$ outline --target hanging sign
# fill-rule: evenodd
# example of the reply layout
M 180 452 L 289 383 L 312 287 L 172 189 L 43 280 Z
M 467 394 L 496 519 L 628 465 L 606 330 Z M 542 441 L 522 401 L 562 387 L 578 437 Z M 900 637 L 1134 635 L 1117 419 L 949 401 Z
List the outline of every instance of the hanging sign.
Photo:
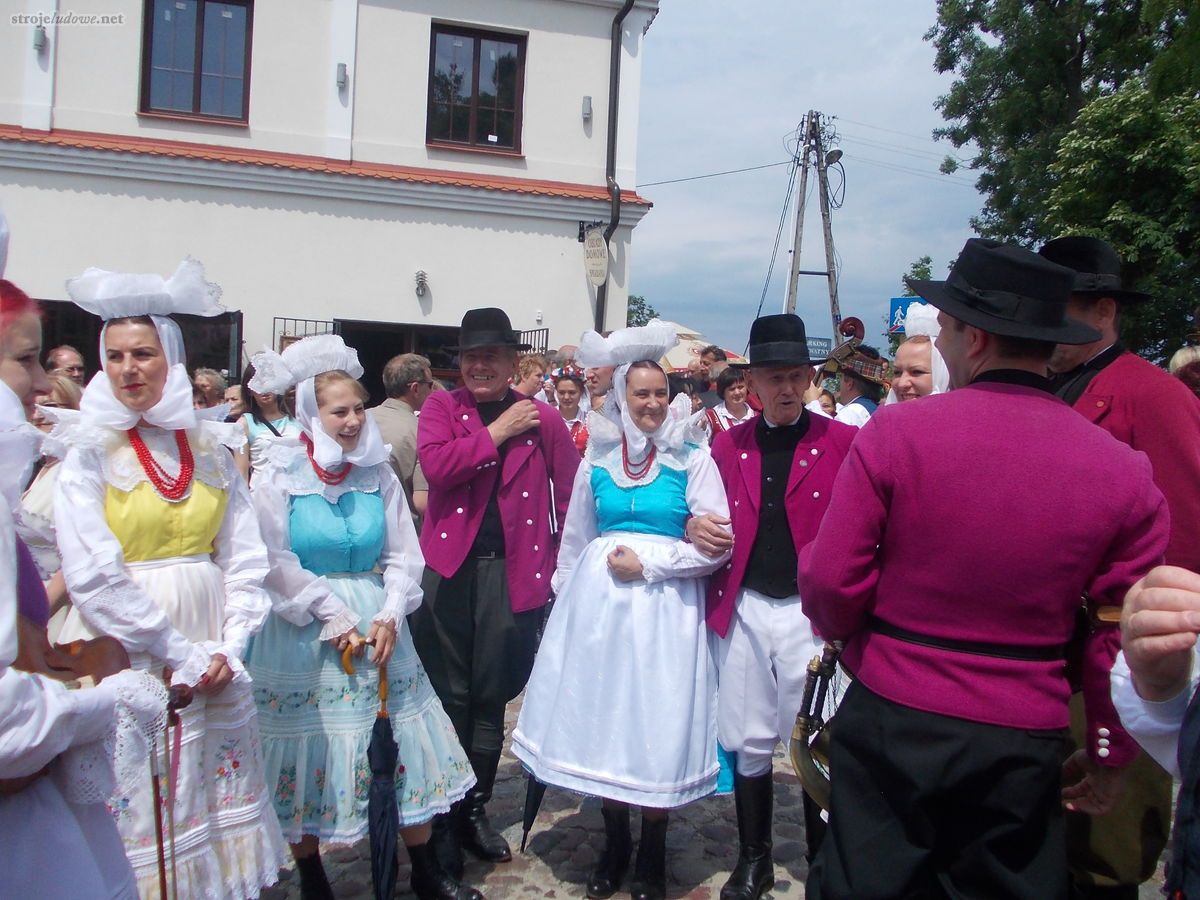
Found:
M 602 228 L 593 228 L 586 231 L 583 242 L 585 271 L 589 282 L 594 286 L 599 287 L 605 283 L 608 276 L 609 256 L 608 247 L 604 237 L 604 232 Z

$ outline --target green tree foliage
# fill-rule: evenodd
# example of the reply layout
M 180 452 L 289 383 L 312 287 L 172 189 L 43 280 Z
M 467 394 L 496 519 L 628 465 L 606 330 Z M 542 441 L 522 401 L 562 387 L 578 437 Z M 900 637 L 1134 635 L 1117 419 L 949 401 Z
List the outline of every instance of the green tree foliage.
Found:
M 1200 5 L 1194 0 L 938 0 L 938 22 L 925 36 L 936 48 L 935 68 L 956 75 L 950 89 L 936 104 L 948 124 L 934 133 L 974 156 L 966 164 L 978 173 L 977 186 L 985 197 L 984 209 L 971 223 L 981 235 L 1031 246 L 1064 233 L 1092 234 L 1110 241 L 1126 259 L 1133 285 L 1154 295 L 1155 301 L 1127 314 L 1123 334 L 1131 349 L 1156 359 L 1183 339 L 1188 306 L 1195 305 L 1197 292 L 1197 132 L 1196 105 L 1200 92 Z M 952 172 L 959 162 L 949 157 L 942 170 Z
M 630 327 L 647 325 L 651 320 L 660 317 L 660 313 L 640 295 L 630 295 L 628 299 L 626 326 Z
M 1179 95 L 1158 100 L 1142 82 L 1129 82 L 1113 95 L 1094 100 L 1082 112 L 1060 145 L 1057 160 L 1050 169 L 1056 180 L 1047 202 L 1047 228 L 1054 233 L 1090 234 L 1108 240 L 1124 258 L 1126 282 L 1153 295 L 1154 303 L 1126 309 L 1121 334 L 1128 345 L 1150 358 L 1162 360 L 1182 344 L 1188 330 L 1188 320 L 1200 296 L 1200 97 Z

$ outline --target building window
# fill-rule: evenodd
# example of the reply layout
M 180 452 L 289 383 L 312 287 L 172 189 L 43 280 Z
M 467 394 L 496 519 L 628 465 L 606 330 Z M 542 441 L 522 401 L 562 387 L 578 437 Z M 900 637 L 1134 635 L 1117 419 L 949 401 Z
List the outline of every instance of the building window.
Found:
M 525 37 L 434 24 L 432 34 L 427 139 L 428 143 L 475 147 L 520 152 Z
M 248 122 L 249 77 L 253 0 L 147 0 L 143 42 L 143 66 L 141 92 L 141 112 Z

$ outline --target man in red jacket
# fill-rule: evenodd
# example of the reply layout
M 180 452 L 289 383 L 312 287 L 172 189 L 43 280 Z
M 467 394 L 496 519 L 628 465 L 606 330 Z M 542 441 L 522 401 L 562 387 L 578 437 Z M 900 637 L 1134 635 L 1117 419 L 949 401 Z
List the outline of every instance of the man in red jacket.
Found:
M 1120 256 L 1106 243 L 1096 238 L 1071 236 L 1051 240 L 1038 251 L 1042 256 L 1076 273 L 1067 314 L 1099 331 L 1100 339 L 1081 345 L 1058 345 L 1049 362 L 1056 394 L 1105 431 L 1149 457 L 1155 483 L 1165 497 L 1172 521 L 1165 563 L 1200 572 L 1200 407 L 1200 400 L 1170 374 L 1125 349 L 1119 338 L 1122 312 L 1149 299 L 1149 295 L 1122 288 Z M 1122 798 L 1110 813 L 1097 817 L 1067 813 L 1068 858 L 1078 897 L 1093 900 L 1136 900 L 1139 884 L 1152 876 L 1170 833 L 1171 777 L 1143 753 L 1131 764 Z M 1073 738 L 1077 746 L 1084 742 L 1078 710 L 1073 717 Z M 1077 695 L 1072 708 L 1081 704 Z
M 808 898 L 968 896 L 1065 900 L 1069 890 L 1061 803 L 1089 811 L 1106 809 L 1137 746 L 1121 728 L 1109 694 L 1109 676 L 1120 640 L 1113 617 L 1129 588 L 1163 558 L 1169 519 L 1146 458 L 1085 421 L 1050 393 L 1044 367 L 1055 344 L 1097 341 L 1098 332 L 1065 316 L 1074 273 L 1024 249 L 972 238 L 944 282 L 909 280 L 909 287 L 940 310 L 938 347 L 948 365 L 951 392 L 882 408 L 859 432 L 833 486 L 829 507 L 814 541 L 800 551 L 798 581 L 804 611 L 825 639 L 846 641 L 842 661 L 856 677 L 837 710 L 830 755 L 832 790 L 829 830 L 808 876 Z M 1070 693 L 1065 660 L 1083 596 L 1094 621 L 1081 655 L 1088 747 L 1071 758 L 1085 777 L 1063 789 L 1061 773 Z
M 802 701 L 807 665 L 823 646 L 801 609 L 796 577 L 798 550 L 815 537 L 837 472 L 856 435 L 855 429 L 804 409 L 803 397 L 812 374 L 803 321 L 793 313 L 759 317 L 750 328 L 748 380 L 763 402 L 763 414 L 715 436 L 711 449 L 728 497 L 734 543 L 730 561 L 711 576 L 707 594 L 706 621 L 719 639 L 718 739 L 725 749 L 736 754 L 735 799 L 740 845 L 737 864 L 720 893 L 721 900 L 757 900 L 774 885 L 772 854 L 772 757 L 779 740 L 788 740 Z M 729 534 L 708 515 L 689 522 L 689 535 L 702 551 L 712 556 L 728 548 Z M 806 836 L 811 854 L 819 842 L 822 826 L 817 806 L 805 795 Z

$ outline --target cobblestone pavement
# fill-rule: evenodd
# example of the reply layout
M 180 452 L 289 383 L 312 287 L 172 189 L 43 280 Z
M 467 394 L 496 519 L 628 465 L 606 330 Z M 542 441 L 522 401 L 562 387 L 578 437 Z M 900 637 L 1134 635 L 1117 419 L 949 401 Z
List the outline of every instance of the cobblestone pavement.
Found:
M 468 855 L 464 880 L 491 900 L 526 898 L 568 899 L 585 897 L 585 882 L 598 857 L 604 837 L 598 801 L 551 788 L 546 794 L 524 855 L 518 852 L 527 779 L 518 761 L 506 750 L 502 759 L 489 815 L 494 825 L 501 830 L 515 852 L 511 864 L 485 864 Z M 736 822 L 732 796 L 708 797 L 673 813 L 668 834 L 668 898 L 715 900 L 737 857 Z M 781 746 L 775 758 L 776 809 L 774 833 L 777 885 L 771 896 L 779 900 L 802 897 L 805 872 L 803 815 L 798 782 Z M 371 888 L 367 842 L 322 851 L 326 869 L 338 900 L 370 900 Z M 298 880 L 290 869 L 281 873 L 281 884 L 264 892 L 263 900 L 299 900 Z M 402 854 L 398 897 L 412 898 L 407 889 L 409 869 Z M 520 701 L 514 701 L 508 709 L 508 731 L 514 724 Z
M 541 898 L 560 900 L 585 897 L 585 882 L 598 857 L 604 837 L 598 801 L 551 788 L 546 794 L 524 855 L 518 852 L 527 779 L 518 761 L 506 750 L 502 759 L 489 815 L 494 825 L 501 830 L 515 852 L 512 863 L 496 865 L 483 863 L 466 854 L 465 881 L 490 899 Z M 736 821 L 732 796 L 712 796 L 673 813 L 667 840 L 668 900 L 716 900 L 737 856 Z M 774 759 L 775 787 L 774 851 L 777 885 L 769 896 L 778 900 L 803 897 L 807 871 L 801 790 L 782 745 L 778 747 Z M 372 900 L 367 840 L 353 846 L 331 848 L 323 852 L 327 872 L 338 900 Z M 293 870 L 283 870 L 279 885 L 262 893 L 264 900 L 299 900 L 299 886 Z M 1158 877 L 1140 887 L 1142 900 L 1161 897 L 1161 867 Z M 407 889 L 409 869 L 402 854 L 398 898 L 413 898 Z M 519 710 L 519 699 L 508 706 L 507 723 L 510 734 Z

